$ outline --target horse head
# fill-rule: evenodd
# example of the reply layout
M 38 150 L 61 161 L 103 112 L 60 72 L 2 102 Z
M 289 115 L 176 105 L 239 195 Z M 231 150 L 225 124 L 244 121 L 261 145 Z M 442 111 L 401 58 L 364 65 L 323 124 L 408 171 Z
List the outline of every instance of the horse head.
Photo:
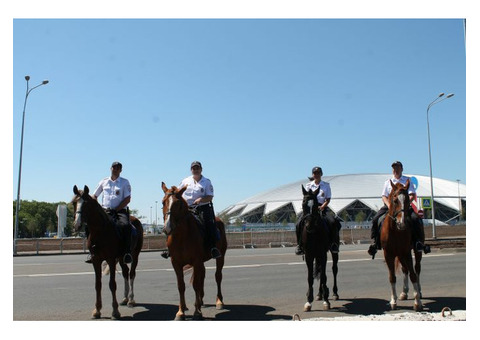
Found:
M 82 219 L 84 215 L 84 205 L 86 201 L 93 200 L 89 194 L 89 188 L 85 185 L 83 191 L 78 189 L 76 185 L 73 188 L 74 196 L 71 202 L 74 208 L 74 229 L 77 233 L 83 223 Z
M 312 214 L 317 214 L 318 212 L 318 205 L 319 207 L 318 198 L 317 198 L 320 188 L 317 188 L 314 192 L 310 189 L 307 191 L 302 184 L 303 199 L 302 204 L 303 215 Z
M 314 192 L 310 189 L 307 191 L 302 184 L 303 199 L 302 203 L 302 207 L 304 219 L 304 225 L 307 232 L 314 232 L 319 224 L 318 222 L 320 217 L 318 208 L 319 204 L 317 198 L 320 188 L 317 188 Z
M 410 199 L 408 193 L 408 189 L 410 185 L 410 179 L 408 179 L 405 185 L 398 183 L 394 184 L 390 179 L 390 183 L 392 190 L 388 198 L 390 203 L 389 211 L 388 216 L 395 222 L 396 228 L 403 231 L 406 227 L 406 221 L 409 217 L 408 211 L 410 204 Z
M 167 236 L 172 232 L 175 226 L 174 222 L 178 217 L 182 216 L 186 216 L 188 212 L 188 206 L 182 195 L 188 186 L 183 187 L 179 190 L 176 186 L 172 186 L 169 190 L 163 181 L 162 183 L 162 189 L 165 194 L 164 198 L 162 200 L 164 220 L 164 226 L 163 231 Z

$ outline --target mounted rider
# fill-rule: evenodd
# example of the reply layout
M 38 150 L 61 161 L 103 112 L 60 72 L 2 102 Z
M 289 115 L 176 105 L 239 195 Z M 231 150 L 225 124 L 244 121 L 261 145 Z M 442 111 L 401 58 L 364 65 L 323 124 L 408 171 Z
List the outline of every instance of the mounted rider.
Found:
M 381 249 L 380 240 L 380 236 L 379 219 L 387 213 L 389 208 L 390 203 L 388 197 L 392 189 L 391 182 L 394 184 L 399 183 L 405 185 L 409 177 L 403 175 L 403 165 L 400 161 L 396 161 L 391 164 L 393 177 L 385 182 L 382 194 L 382 200 L 384 205 L 373 218 L 372 222 L 371 237 L 373 239 L 373 243 L 369 246 L 368 253 L 370 255 L 374 258 L 377 251 Z M 430 252 L 430 247 L 423 244 L 425 238 L 423 222 L 422 220 L 410 205 L 409 208 L 409 214 L 413 223 L 412 234 L 414 250 L 421 253 L 422 249 L 426 254 Z M 416 198 L 416 191 L 414 186 L 410 180 L 410 184 L 408 191 L 410 202 L 415 202 Z
M 96 188 L 92 197 L 97 200 L 99 196 L 103 193 L 102 206 L 105 211 L 111 218 L 116 227 L 120 229 L 122 236 L 124 248 L 123 251 L 123 261 L 126 263 L 132 263 L 131 248 L 131 227 L 129 217 L 128 205 L 131 199 L 131 186 L 128 180 L 120 176 L 122 169 L 122 164 L 116 161 L 111 164 L 111 175 L 101 180 Z M 94 255 L 94 247 L 91 256 L 87 259 L 86 263 L 91 263 L 91 259 Z
M 325 220 L 329 230 L 330 244 L 330 249 L 332 253 L 339 253 L 339 232 L 341 225 L 335 214 L 328 206 L 331 199 L 331 193 L 330 184 L 321 180 L 321 176 L 324 176 L 321 167 L 315 166 L 312 170 L 312 177 L 308 177 L 311 181 L 304 186 L 307 191 L 312 190 L 312 193 L 319 188 L 319 192 L 317 198 L 319 204 L 318 208 L 321 214 L 320 214 Z M 302 227 L 303 225 L 302 221 L 303 217 L 302 216 L 296 226 L 297 246 L 295 252 L 296 255 L 302 255 L 304 252 L 301 242 Z

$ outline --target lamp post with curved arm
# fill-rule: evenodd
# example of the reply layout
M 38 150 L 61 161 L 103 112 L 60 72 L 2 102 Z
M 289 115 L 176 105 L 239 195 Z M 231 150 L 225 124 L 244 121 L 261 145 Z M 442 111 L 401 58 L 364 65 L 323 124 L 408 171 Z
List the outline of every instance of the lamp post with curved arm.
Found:
M 42 81 L 42 83 L 30 89 L 29 88 L 29 84 L 30 76 L 26 75 L 25 78 L 27 85 L 25 98 L 23 110 L 22 122 L 21 139 L 20 149 L 19 168 L 18 182 L 17 193 L 16 207 L 15 218 L 15 230 L 13 248 L 13 254 L 16 255 L 17 251 L 17 246 L 18 230 L 19 220 L 20 198 L 20 193 L 21 177 L 22 165 L 23 147 L 24 127 L 26 107 L 28 97 L 31 91 L 43 85 L 47 85 L 49 81 L 47 80 Z
M 433 182 L 432 168 L 431 151 L 430 134 L 429 123 L 429 111 L 432 106 L 446 99 L 450 98 L 455 95 L 452 93 L 444 97 L 445 93 L 440 93 L 435 100 L 430 103 L 427 108 L 427 127 L 428 139 L 429 161 L 430 175 L 431 197 L 432 220 L 432 238 L 436 240 L 436 235 L 435 212 L 434 199 Z

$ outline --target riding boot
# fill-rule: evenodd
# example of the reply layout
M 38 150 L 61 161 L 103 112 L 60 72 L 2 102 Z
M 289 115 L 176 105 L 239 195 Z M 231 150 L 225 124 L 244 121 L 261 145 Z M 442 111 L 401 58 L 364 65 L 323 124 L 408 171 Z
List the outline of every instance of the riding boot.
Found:
M 295 250 L 295 254 L 298 255 L 303 255 L 304 253 L 303 246 L 302 248 L 301 238 L 302 230 L 301 223 L 297 223 L 296 227 L 296 231 L 297 245 Z
M 131 251 L 131 228 L 129 224 L 124 227 L 125 229 L 125 234 L 124 238 L 125 244 L 124 255 L 123 259 L 124 263 L 131 263 L 133 259 L 132 260 Z
M 339 237 L 338 238 L 337 228 L 335 224 L 332 224 L 328 223 L 329 230 L 329 234 L 331 242 L 330 251 L 333 253 L 338 253 L 339 251 L 339 244 L 337 240 Z
M 379 244 L 380 246 L 378 231 L 377 232 L 377 227 L 373 224 L 372 223 L 371 236 L 372 240 L 373 238 L 373 243 L 369 246 L 368 253 L 368 254 L 372 256 L 372 259 L 374 259 L 377 252 L 377 249 L 380 249 Z

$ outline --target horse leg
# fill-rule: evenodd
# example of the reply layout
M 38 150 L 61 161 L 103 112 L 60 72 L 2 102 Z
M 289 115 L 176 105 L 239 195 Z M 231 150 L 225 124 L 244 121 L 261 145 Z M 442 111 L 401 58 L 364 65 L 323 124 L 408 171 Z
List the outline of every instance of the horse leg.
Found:
M 129 274 L 129 269 L 127 265 L 123 262 L 123 259 L 120 259 L 119 263 L 121 267 L 122 271 L 122 276 L 124 280 L 124 295 L 123 300 L 119 303 L 122 305 L 127 305 L 128 301 L 128 296 L 130 287 L 129 282 L 129 278 L 128 280 Z
M 223 299 L 223 297 L 221 289 L 221 284 L 223 276 L 222 271 L 224 264 L 224 256 L 221 257 L 216 259 L 216 267 L 215 278 L 217 285 L 216 310 L 223 310 L 224 306 Z
M 306 262 L 308 274 L 307 280 L 308 282 L 308 288 L 306 296 L 307 296 L 307 301 L 304 306 L 304 311 L 307 312 L 311 310 L 313 299 L 313 283 L 314 279 L 313 272 L 313 259 L 308 256 L 306 256 L 305 262 Z
M 337 284 L 338 264 L 339 257 L 338 253 L 332 253 L 332 263 L 333 261 L 332 268 L 333 276 L 334 280 L 333 291 L 333 298 L 334 300 L 338 300 L 339 298 Z
M 408 279 L 409 281 L 408 273 L 408 269 L 402 265 L 403 281 L 403 287 L 402 292 L 399 296 L 399 300 L 407 300 L 408 298 L 409 286 Z
M 323 253 L 319 260 L 321 261 L 320 276 L 320 285 L 322 286 L 323 298 L 323 310 L 329 310 L 331 306 L 329 300 L 328 301 L 329 295 L 329 290 L 327 286 L 326 266 L 327 260 L 327 253 L 324 254 Z
M 412 258 L 410 254 L 408 254 L 405 258 L 400 261 L 402 261 L 402 265 L 405 265 L 408 269 L 410 276 L 410 280 L 411 280 L 414 291 L 414 310 L 417 311 L 421 311 L 422 309 L 422 305 L 420 297 L 418 284 L 417 279 L 417 275 L 414 270 L 413 266 L 413 262 Z
M 385 252 L 385 259 L 389 272 L 389 280 L 391 287 L 391 292 L 390 305 L 392 310 L 395 310 L 397 306 L 397 299 L 396 286 L 395 265 L 395 258 L 391 256 L 388 256 Z
M 131 265 L 129 278 L 130 286 L 130 292 L 128 296 L 128 306 L 131 307 L 135 306 L 134 293 L 134 283 L 136 275 L 136 268 L 138 264 L 138 254 L 133 256 L 133 260 Z
M 96 299 L 95 308 L 92 313 L 92 317 L 96 319 L 100 318 L 101 316 L 102 300 L 101 294 L 102 282 L 101 280 L 102 278 L 101 261 L 97 261 L 95 260 L 94 259 L 93 264 L 95 275 L 95 283 Z
M 202 261 L 202 263 L 194 267 L 193 278 L 193 286 L 195 293 L 195 310 L 193 316 L 194 320 L 202 320 L 203 316 L 201 310 L 203 302 L 204 290 L 205 268 Z
M 116 262 L 114 258 L 113 260 L 111 260 L 107 261 L 110 269 L 110 275 L 109 286 L 112 296 L 112 309 L 113 307 L 112 315 L 112 319 L 119 319 L 121 315 L 118 309 L 119 304 L 118 303 L 116 297 L 116 291 L 117 287 L 115 279 L 115 268 Z
M 177 280 L 177 287 L 179 292 L 180 300 L 179 309 L 175 317 L 175 321 L 181 321 L 185 320 L 185 311 L 187 310 L 185 300 L 185 286 L 183 270 L 183 266 L 176 264 L 172 263 L 173 266 L 176 274 Z
M 419 297 L 421 298 L 423 297 L 422 294 L 420 280 L 421 265 L 422 255 L 423 257 L 422 252 L 415 252 L 415 272 L 417 275 L 417 280 Z

